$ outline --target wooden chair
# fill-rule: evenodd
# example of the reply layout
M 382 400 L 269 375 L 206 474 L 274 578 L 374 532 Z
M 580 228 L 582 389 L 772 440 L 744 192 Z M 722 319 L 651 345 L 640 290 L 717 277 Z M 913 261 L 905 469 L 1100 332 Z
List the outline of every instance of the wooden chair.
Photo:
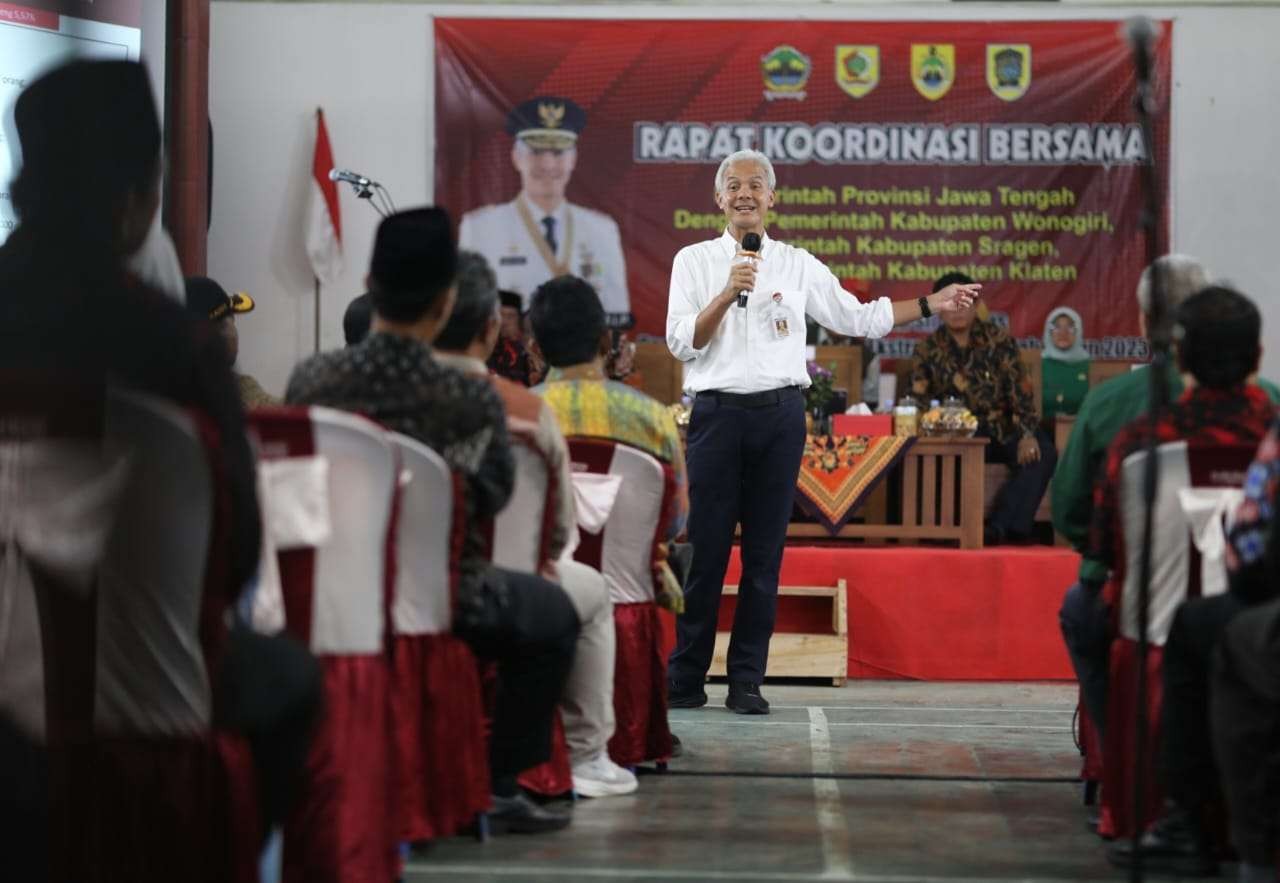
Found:
M 822 345 L 815 348 L 815 362 L 833 372 L 833 387 L 847 390 L 847 404 L 851 405 L 862 401 L 863 372 L 862 367 L 862 347 L 858 345 Z
M 673 404 L 680 401 L 683 393 L 683 374 L 682 365 L 670 352 L 665 341 L 642 341 L 635 344 L 634 366 L 642 378 L 641 390 L 664 404 Z

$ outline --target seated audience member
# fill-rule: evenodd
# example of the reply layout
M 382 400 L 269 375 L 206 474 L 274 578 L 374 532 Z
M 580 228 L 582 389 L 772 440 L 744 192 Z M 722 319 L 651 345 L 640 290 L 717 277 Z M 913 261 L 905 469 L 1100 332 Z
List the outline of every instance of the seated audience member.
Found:
M 1030 539 L 1035 513 L 1053 475 L 1057 455 L 1052 441 L 1039 426 L 1032 389 L 1015 341 L 1003 329 L 979 317 L 977 302 L 968 309 L 946 313 L 938 330 L 918 343 L 913 359 L 911 391 L 917 398 L 942 400 L 952 395 L 961 399 L 980 422 L 977 434 L 992 440 L 986 449 L 986 460 L 1010 466 L 1012 474 L 999 493 L 984 531 L 984 542 L 989 545 Z M 972 283 L 968 276 L 950 272 L 935 282 L 934 293 L 953 283 Z
M 489 373 L 484 363 L 498 339 L 501 321 L 495 275 L 481 254 L 460 250 L 456 286 L 457 298 L 449 320 L 435 341 L 437 361 L 466 375 L 489 380 L 502 400 L 510 432 L 531 440 L 547 461 L 550 479 L 556 487 L 554 516 L 551 521 L 548 555 L 554 563 L 548 577 L 562 586 L 573 603 L 582 624 L 573 665 L 560 707 L 569 751 L 575 792 L 580 796 L 595 797 L 632 793 L 638 787 L 635 775 L 610 761 L 606 747 L 614 731 L 613 700 L 615 633 L 612 605 L 602 576 L 593 569 L 570 559 L 560 560 L 576 525 L 568 449 L 553 412 L 540 398 L 521 385 Z
M 259 523 L 253 460 L 243 427 L 243 414 L 221 340 L 196 333 L 181 305 L 142 284 L 125 268 L 131 256 L 143 246 L 160 203 L 161 132 L 146 70 L 136 62 L 73 62 L 36 80 L 18 98 L 13 115 L 25 161 L 10 191 L 20 222 L 0 251 L 0 368 L 11 376 L 72 375 L 90 383 L 113 382 L 200 409 L 218 426 L 232 504 L 232 576 L 241 586 L 257 571 Z M 94 150 L 84 149 L 84 132 L 95 131 Z
M 1083 345 L 1084 333 L 1079 315 L 1069 307 L 1058 307 L 1051 312 L 1046 322 L 1042 354 L 1042 418 L 1051 423 L 1057 414 L 1072 415 L 1077 413 L 1087 392 L 1090 358 Z
M 492 352 L 486 360 L 489 369 L 495 374 L 527 387 L 533 383 L 534 366 L 525 341 L 524 321 L 521 313 L 522 299 L 517 292 L 499 291 L 499 305 L 500 326 L 499 335 Z
M 1178 609 L 1164 648 L 1160 772 L 1168 799 L 1164 816 L 1142 837 L 1142 848 L 1148 861 L 1192 873 L 1211 873 L 1217 865 L 1201 814 L 1217 791 L 1208 728 L 1208 685 L 1212 653 L 1222 629 L 1243 603 L 1230 591 L 1221 595 L 1189 600 Z M 1276 411 L 1263 390 L 1247 382 L 1261 356 L 1259 312 L 1246 297 L 1230 289 L 1211 286 L 1184 300 L 1176 314 L 1179 365 L 1196 382 L 1158 417 L 1154 438 L 1160 443 L 1182 440 L 1218 444 L 1260 444 Z M 1096 487 L 1089 557 L 1111 570 L 1122 555 L 1119 502 L 1121 467 L 1126 457 L 1144 448 L 1151 434 L 1147 419 L 1139 418 L 1122 429 L 1108 449 L 1106 468 Z M 1127 862 L 1132 852 L 1127 842 L 1115 844 L 1108 854 L 1116 862 Z
M 537 576 L 497 570 L 489 564 L 483 527 L 507 502 L 513 489 L 514 469 L 501 399 L 485 379 L 467 376 L 438 363 L 430 345 L 447 321 L 453 306 L 457 254 L 449 218 L 441 208 L 425 208 L 393 214 L 379 224 L 368 278 L 374 313 L 370 335 L 358 344 L 311 357 L 295 368 L 285 396 L 289 404 L 321 405 L 364 414 L 391 430 L 410 436 L 433 448 L 467 481 L 466 530 L 453 629 L 482 657 L 499 661 L 499 693 L 490 747 L 490 763 L 494 794 L 491 821 L 496 831 L 540 831 L 565 827 L 570 816 L 535 804 L 517 788 L 517 774 L 549 759 L 553 714 L 569 672 L 579 625 L 573 606 L 561 588 Z
M 234 314 L 251 312 L 255 305 L 251 297 L 242 291 L 230 296 L 215 280 L 205 277 L 186 277 L 186 308 L 194 315 L 209 322 L 223 341 L 227 350 L 228 363 L 233 369 L 243 406 L 247 409 L 280 404 L 278 399 L 266 392 L 255 378 L 249 375 L 234 371 L 239 349 L 239 337 Z
M 1228 624 L 1219 643 L 1210 690 L 1214 753 L 1227 801 L 1233 843 L 1240 855 L 1240 883 L 1270 883 L 1280 877 L 1280 718 L 1280 599 L 1275 598 L 1280 579 L 1280 533 L 1274 530 L 1275 508 L 1280 495 L 1280 420 L 1275 421 L 1260 447 L 1245 481 L 1245 498 L 1237 512 L 1226 551 L 1231 591 L 1245 605 L 1257 605 L 1242 611 Z
M 1107 448 L 1121 429 L 1147 410 L 1150 385 L 1149 367 L 1145 366 L 1107 381 L 1086 394 L 1051 484 L 1053 526 L 1083 555 L 1076 583 L 1067 590 L 1060 612 L 1060 627 L 1081 687 L 1083 702 L 1099 731 L 1105 730 L 1106 691 L 1110 642 L 1109 615 L 1099 599 L 1108 575 L 1107 567 L 1087 556 L 1089 531 L 1093 514 L 1093 490 L 1105 466 Z M 1207 285 L 1207 274 L 1199 261 L 1186 255 L 1174 254 L 1161 257 L 1143 271 L 1136 290 L 1142 334 L 1149 333 L 1152 274 L 1159 274 L 1160 288 L 1172 317 L 1184 300 Z M 1171 361 L 1166 379 L 1173 399 L 1182 394 L 1182 375 Z
M 1280 599 L 1241 612 L 1225 629 L 1218 651 L 1211 688 L 1211 718 L 1215 757 L 1222 772 L 1233 844 L 1239 855 L 1238 883 L 1272 883 L 1280 878 Z M 1273 585 L 1280 578 L 1276 566 L 1276 535 L 1273 531 L 1268 568 Z
M 139 391 L 200 413 L 216 427 L 230 508 L 227 597 L 219 599 L 227 608 L 258 567 L 260 530 L 253 457 L 244 432 L 242 410 L 223 345 L 212 335 L 199 333 L 178 301 L 146 284 L 129 267 L 152 229 L 160 200 L 162 133 L 146 69 L 135 62 L 76 61 L 48 72 L 30 84 L 16 100 L 13 119 L 25 162 L 9 190 L 20 223 L 0 250 L 0 372 L 11 393 L 53 377 L 92 390 L 111 388 Z M 49 792 L 50 814 L 42 820 L 30 815 L 22 822 L 34 838 L 47 820 L 49 854 L 56 867 L 49 879 L 86 879 L 63 865 L 97 861 L 97 845 L 80 841 L 78 823 L 95 824 L 93 782 L 81 779 Z M 111 864 L 120 855 L 136 856 L 157 878 L 203 880 L 212 871 L 198 864 L 221 856 L 184 855 L 182 868 L 167 866 L 164 849 L 146 841 L 112 844 L 111 857 L 91 869 L 101 879 L 120 879 L 132 873 Z M 29 787 L 41 771 L 33 766 L 22 776 L 2 775 L 6 814 L 21 800 L 37 812 Z M 32 698 L 8 678 L 0 678 L 0 717 L 29 706 Z M 20 665 L 7 655 L 18 642 L 0 639 L 0 672 L 11 675 Z M 116 623 L 142 630 L 133 612 L 112 610 Z M 0 599 L 9 596 L 14 570 L 0 567 Z M 39 726 L 22 719 L 25 739 L 42 740 L 43 712 Z M 34 708 L 65 704 L 63 696 L 46 696 L 40 687 Z M 50 755 L 50 769 L 67 773 L 60 750 Z M 26 877 L 20 851 L 13 879 L 43 879 L 38 873 Z M 0 511 L 0 521 L 12 523 L 12 514 Z M 0 510 L 11 497 L 0 493 Z M 9 480 L 22 482 L 22 468 Z
M 348 305 L 344 313 L 343 320 L 344 338 L 347 346 L 352 346 L 361 342 L 368 336 L 372 319 L 372 307 L 370 294 L 366 293 L 355 297 Z
M 7 873 L 16 881 L 43 881 L 49 879 L 47 870 L 50 827 L 50 788 L 48 762 L 44 748 L 36 743 L 30 734 L 0 711 L 0 780 L 6 784 L 0 791 L 0 843 L 4 849 Z
M 162 222 L 161 213 L 157 212 L 141 248 L 128 259 L 125 266 L 128 271 L 142 282 L 156 291 L 181 301 L 185 298 L 185 280 L 174 244 Z
M 625 384 L 605 378 L 603 362 L 611 344 L 603 307 L 592 285 L 574 276 L 560 276 L 541 285 L 532 295 L 530 317 L 537 346 L 550 367 L 545 383 L 535 388 L 555 413 L 564 435 L 603 438 L 636 447 L 673 466 L 677 483 L 676 510 L 669 526 L 668 540 L 682 533 L 688 510 L 688 499 L 685 460 L 678 431 L 668 408 L 648 395 Z

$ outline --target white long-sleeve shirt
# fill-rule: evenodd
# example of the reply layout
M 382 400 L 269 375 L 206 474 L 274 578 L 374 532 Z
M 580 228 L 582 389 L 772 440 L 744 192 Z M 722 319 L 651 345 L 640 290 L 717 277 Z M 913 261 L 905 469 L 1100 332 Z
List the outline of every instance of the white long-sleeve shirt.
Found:
M 829 269 L 809 252 L 763 236 L 755 287 L 745 309 L 732 305 L 706 345 L 700 349 L 693 346 L 696 317 L 723 289 L 739 245 L 727 230 L 721 237 L 682 248 L 675 257 L 671 278 L 666 330 L 667 344 L 674 357 L 688 364 L 684 384 L 686 393 L 714 390 L 739 393 L 756 392 L 790 386 L 810 386 L 806 365 L 805 314 L 825 327 L 848 336 L 884 337 L 894 326 L 892 304 L 885 296 L 865 305 L 843 288 Z M 785 339 L 775 338 L 770 322 L 771 314 L 778 306 L 786 311 L 790 333 Z

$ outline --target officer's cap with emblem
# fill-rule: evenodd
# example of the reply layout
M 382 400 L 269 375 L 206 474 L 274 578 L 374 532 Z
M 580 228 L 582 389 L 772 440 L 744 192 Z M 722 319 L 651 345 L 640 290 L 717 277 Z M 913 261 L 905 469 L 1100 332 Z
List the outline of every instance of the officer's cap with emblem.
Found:
M 219 320 L 232 315 L 252 311 L 255 305 L 253 300 L 246 292 L 227 293 L 219 283 L 207 277 L 187 277 L 185 281 L 187 309 L 195 315 L 212 320 Z
M 567 98 L 550 96 L 538 96 L 525 101 L 514 108 L 507 117 L 506 132 L 536 150 L 563 150 L 575 146 L 579 134 L 586 125 L 586 113 L 578 104 Z

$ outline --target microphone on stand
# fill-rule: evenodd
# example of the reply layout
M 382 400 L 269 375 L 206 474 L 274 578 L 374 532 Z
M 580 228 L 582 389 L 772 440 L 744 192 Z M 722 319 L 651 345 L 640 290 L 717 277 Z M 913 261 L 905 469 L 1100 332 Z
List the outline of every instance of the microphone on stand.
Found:
M 1138 16 L 1128 20 L 1123 27 L 1123 33 L 1126 40 L 1131 46 L 1135 68 L 1136 78 L 1140 84 L 1149 83 L 1151 78 L 1153 48 L 1157 37 L 1157 28 L 1152 20 L 1144 16 Z
M 383 218 L 396 211 L 395 206 L 383 185 L 367 177 L 347 169 L 332 168 L 328 174 L 329 180 L 333 182 L 344 182 L 352 185 L 358 198 L 367 200 Z
M 753 256 L 758 252 L 761 246 L 761 236 L 753 231 L 745 234 L 742 240 L 741 245 L 743 252 L 749 252 Z M 737 306 L 740 308 L 746 308 L 750 291 L 740 291 L 737 296 Z
M 364 188 L 376 184 L 368 178 L 346 169 L 339 169 L 335 168 L 330 170 L 328 177 L 332 182 L 344 182 L 360 188 Z

